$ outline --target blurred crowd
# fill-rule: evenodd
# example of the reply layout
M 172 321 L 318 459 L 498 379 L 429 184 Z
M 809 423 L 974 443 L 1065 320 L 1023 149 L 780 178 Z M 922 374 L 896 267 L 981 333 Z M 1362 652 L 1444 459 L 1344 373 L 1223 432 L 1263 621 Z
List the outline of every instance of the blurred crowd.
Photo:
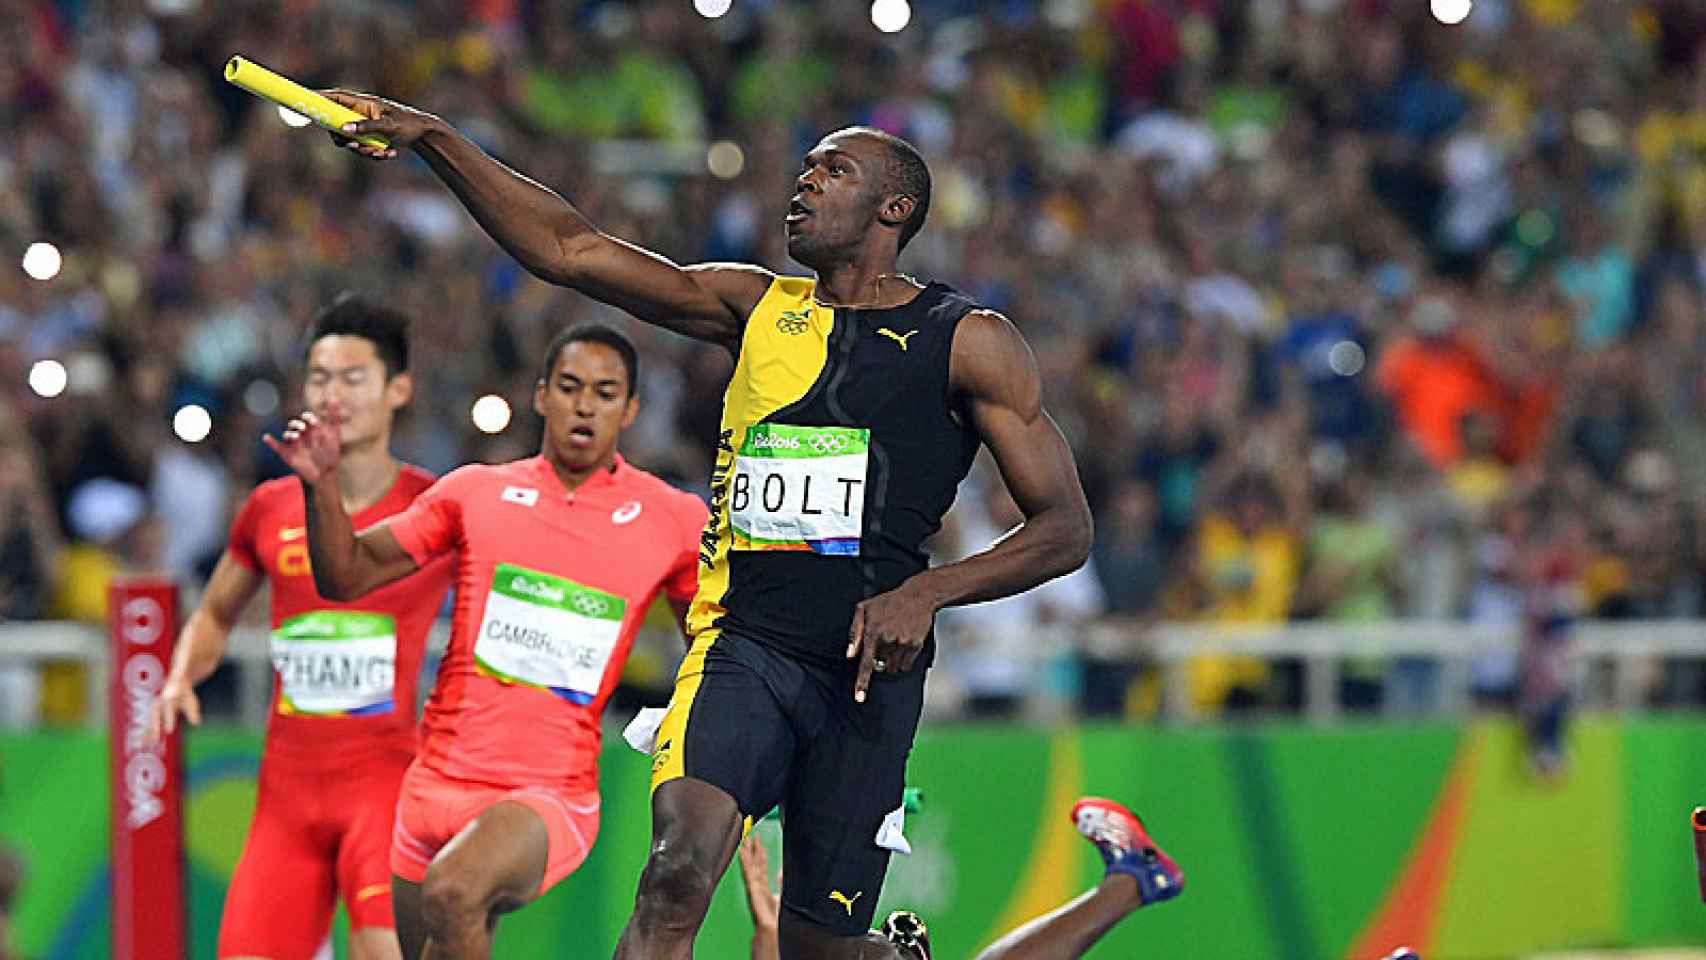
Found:
M 932 218 L 901 264 L 912 275 L 948 281 L 1018 322 L 1038 354 L 1050 409 L 1072 442 L 1099 527 L 1091 565 L 1031 596 L 945 619 L 947 683 L 972 704 L 1003 710 L 1039 676 L 1001 656 L 1040 625 L 1108 618 L 1228 622 L 1446 620 L 1518 625 L 1593 618 L 1699 618 L 1706 603 L 1706 6 L 1689 0 L 1478 0 L 1461 26 L 1438 25 L 1422 0 L 916 0 L 904 31 L 879 33 L 865 3 L 740 0 L 714 21 L 683 0 L 212 3 L 208 0 L 0 0 L 0 251 L 13 265 L 32 241 L 55 243 L 65 261 L 51 281 L 0 268 L 0 615 L 100 619 L 104 579 L 120 569 L 161 569 L 195 585 L 221 550 L 232 503 L 281 467 L 257 441 L 298 402 L 303 333 L 317 306 L 345 287 L 372 291 L 413 315 L 419 389 L 396 439 L 401 456 L 435 470 L 532 453 L 538 427 L 526 410 L 539 349 L 560 326 L 590 318 L 621 324 L 642 344 L 642 416 L 626 444 L 631 459 L 687 487 L 704 489 L 728 358 L 531 279 L 492 245 L 419 161 L 362 162 L 221 81 L 222 61 L 239 52 L 309 84 L 374 90 L 440 113 L 492 153 L 570 197 L 598 226 L 684 261 L 749 260 L 792 273 L 779 227 L 800 155 L 828 128 L 867 122 L 913 139 L 935 172 Z M 1295 676 L 1256 661 L 1205 661 L 1192 670 L 1193 695 L 1206 707 L 1273 704 L 1294 696 Z M 974 473 L 936 546 L 945 559 L 980 549 L 1018 516 L 985 463 Z M 1142 709 L 1144 678 L 1094 662 L 1063 680 L 1093 713 Z M 1404 687 L 1406 663 L 1351 661 L 1344 670 L 1347 706 L 1374 704 Z M 1519 658 L 1483 658 L 1472 672 L 1477 697 L 1508 702 L 1527 680 Z M 468 407 L 483 393 L 505 395 L 519 414 L 501 434 L 476 431 Z M 1699 673 L 1656 672 L 1654 702 L 1699 702 Z M 174 434 L 173 413 L 192 402 L 212 412 L 212 433 L 193 444 Z M 39 397 L 24 375 L 41 358 L 64 363 L 65 393 Z

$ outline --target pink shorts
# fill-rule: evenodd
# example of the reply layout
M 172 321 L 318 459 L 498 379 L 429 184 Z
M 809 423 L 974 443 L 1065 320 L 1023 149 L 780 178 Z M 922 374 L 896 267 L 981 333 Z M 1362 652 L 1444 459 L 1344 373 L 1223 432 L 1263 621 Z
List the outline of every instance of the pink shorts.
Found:
M 583 864 L 597 835 L 599 820 L 599 796 L 596 789 L 575 794 L 544 786 L 508 787 L 447 778 L 425 767 L 417 760 L 406 772 L 399 795 L 389 858 L 391 871 L 402 880 L 422 884 L 430 864 L 439 851 L 478 816 L 498 802 L 511 801 L 532 809 L 546 825 L 548 839 L 547 864 L 538 893 L 543 894 Z

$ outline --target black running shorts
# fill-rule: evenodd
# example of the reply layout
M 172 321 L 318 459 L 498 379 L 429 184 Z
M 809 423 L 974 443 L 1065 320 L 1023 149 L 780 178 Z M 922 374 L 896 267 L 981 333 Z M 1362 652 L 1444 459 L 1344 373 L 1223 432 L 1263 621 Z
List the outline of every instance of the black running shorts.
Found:
M 659 729 L 653 759 L 652 789 L 682 776 L 707 782 L 731 794 L 748 826 L 780 803 L 782 808 L 784 849 L 783 907 L 841 935 L 864 935 L 870 928 L 890 854 L 875 841 L 885 818 L 902 805 L 906 765 L 921 713 L 925 668 L 921 665 L 902 675 L 875 674 L 863 704 L 853 700 L 857 661 L 827 666 L 810 663 L 739 635 L 713 630 L 701 635 L 681 666 L 667 714 Z

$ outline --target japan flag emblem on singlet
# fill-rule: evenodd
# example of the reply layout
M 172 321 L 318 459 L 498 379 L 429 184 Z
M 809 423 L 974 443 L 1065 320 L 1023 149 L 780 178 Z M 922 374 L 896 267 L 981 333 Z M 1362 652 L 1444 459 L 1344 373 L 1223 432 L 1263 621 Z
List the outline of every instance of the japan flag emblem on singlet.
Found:
M 624 525 L 636 519 L 642 511 L 642 504 L 636 500 L 632 500 L 625 503 L 614 511 L 611 516 L 613 524 Z
M 506 486 L 500 496 L 501 500 L 531 507 L 536 504 L 539 496 L 539 491 L 535 489 L 512 486 Z

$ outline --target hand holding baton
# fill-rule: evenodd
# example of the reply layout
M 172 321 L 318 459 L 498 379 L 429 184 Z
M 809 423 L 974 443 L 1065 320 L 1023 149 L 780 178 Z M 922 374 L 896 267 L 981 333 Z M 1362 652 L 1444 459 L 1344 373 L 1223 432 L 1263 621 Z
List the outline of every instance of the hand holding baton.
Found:
M 233 56 L 225 63 L 224 76 L 227 81 L 257 96 L 299 114 L 326 129 L 343 136 L 342 127 L 346 124 L 368 119 L 361 114 L 254 62 L 239 56 Z M 373 134 L 363 134 L 349 137 L 363 145 L 382 150 L 391 146 L 386 138 Z

